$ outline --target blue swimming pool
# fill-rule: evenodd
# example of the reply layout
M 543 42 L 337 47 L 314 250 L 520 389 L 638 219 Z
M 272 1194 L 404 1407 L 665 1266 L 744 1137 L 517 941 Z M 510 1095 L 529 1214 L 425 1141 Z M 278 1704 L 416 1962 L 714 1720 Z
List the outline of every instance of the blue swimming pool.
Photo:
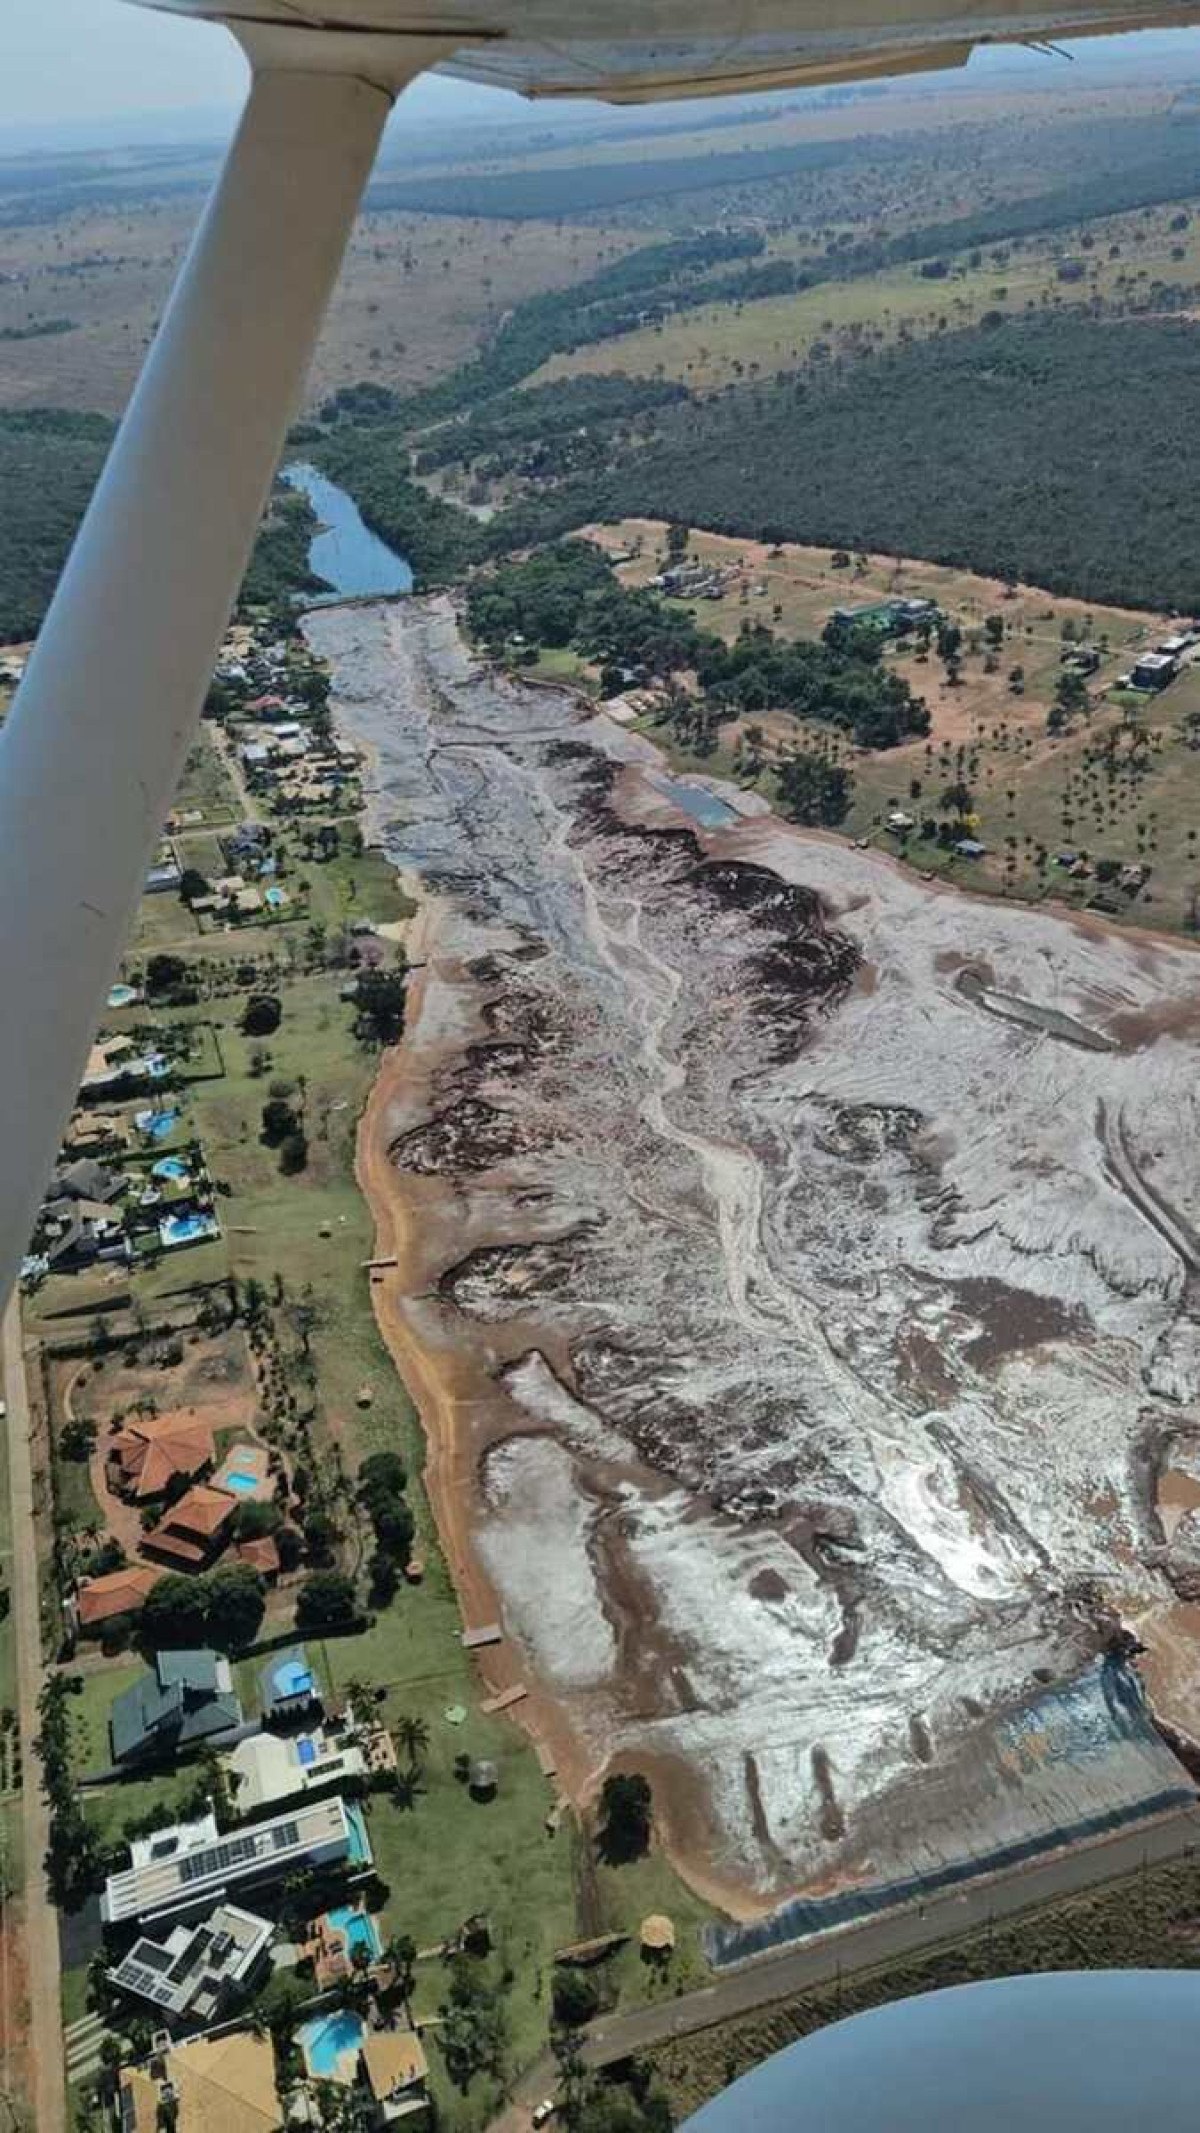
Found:
M 247 1493 L 252 1491 L 258 1486 L 258 1476 L 254 1473 L 241 1470 L 235 1470 L 224 1473 L 219 1485 L 236 1493 Z
M 207 1213 L 191 1213 L 185 1215 L 164 1217 L 159 1226 L 159 1235 L 164 1248 L 193 1242 L 219 1235 L 219 1227 L 214 1216 Z
M 180 1113 L 176 1110 L 167 1109 L 158 1111 L 146 1108 L 135 1113 L 135 1126 L 144 1136 L 154 1141 L 164 1139 L 172 1132 L 179 1121 Z
M 347 1904 L 326 1914 L 330 1926 L 346 1935 L 348 1952 L 352 1955 L 357 1948 L 364 1948 L 372 1961 L 378 1958 L 382 1948 L 381 1938 L 374 1920 L 365 1912 Z
M 274 909 L 280 907 L 286 903 L 286 891 L 276 886 L 272 886 L 265 889 L 264 894 L 264 901 Z
M 138 997 L 137 988 L 119 981 L 111 986 L 107 995 L 107 1007 L 114 1009 L 129 1005 L 136 1001 Z
M 274 1681 L 277 1694 L 288 1697 L 310 1694 L 313 1688 L 313 1677 L 310 1669 L 298 1661 L 288 1661 L 281 1664 L 274 1673 Z
M 317 1758 L 317 1746 L 312 1738 L 305 1736 L 300 1736 L 296 1743 L 297 1756 L 301 1765 L 307 1767 L 313 1764 Z
M 359 2016 L 346 2009 L 310 2020 L 297 2030 L 297 2038 L 310 2073 L 319 2078 L 336 2078 L 343 2055 L 358 2053 L 365 2035 L 365 2024 Z
M 153 1163 L 151 1175 L 176 1181 L 186 1180 L 189 1175 L 189 1165 L 185 1158 L 177 1156 L 167 1156 Z

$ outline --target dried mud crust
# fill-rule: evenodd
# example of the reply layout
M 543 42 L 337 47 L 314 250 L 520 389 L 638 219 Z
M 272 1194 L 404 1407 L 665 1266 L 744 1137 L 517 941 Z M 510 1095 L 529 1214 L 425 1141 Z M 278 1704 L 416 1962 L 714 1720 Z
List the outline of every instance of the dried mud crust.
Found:
M 509 1641 L 487 1667 L 530 1684 L 527 1709 L 571 1789 L 585 1793 L 614 1756 L 658 1775 L 661 1813 L 685 1871 L 736 1907 L 893 1875 L 919 1845 L 939 1859 L 1052 1837 L 1072 1796 L 1098 1814 L 1130 1812 L 1165 1777 L 1154 1746 L 1107 1735 L 1104 1707 L 1046 1731 L 1045 1699 L 1097 1681 L 1093 1660 L 1122 1612 L 1158 1655 L 1189 1630 L 1190 1531 L 1168 1550 L 1154 1512 L 1156 1430 L 1200 1419 L 1189 1236 L 1200 1217 L 1195 1048 L 1181 1013 L 1136 1054 L 1064 1041 L 1079 1026 L 1114 1041 L 1121 1023 L 1191 996 L 1200 972 L 1188 954 L 924 889 L 876 856 L 766 820 L 704 834 L 638 819 L 656 760 L 645 742 L 590 716 L 573 697 L 481 674 L 466 658 L 444 605 L 314 619 L 382 779 L 395 859 L 426 888 L 406 1040 L 364 1122 L 363 1168 L 384 1233 L 399 1237 L 399 1271 L 375 1289 L 380 1317 L 430 1430 L 433 1492 L 460 1590 L 504 1619 Z M 954 982 L 964 965 L 1037 1012 L 1020 1022 L 981 1012 Z M 1186 1732 L 1184 1671 L 1158 1674 Z M 1012 1747 L 1041 1725 L 1039 1755 Z

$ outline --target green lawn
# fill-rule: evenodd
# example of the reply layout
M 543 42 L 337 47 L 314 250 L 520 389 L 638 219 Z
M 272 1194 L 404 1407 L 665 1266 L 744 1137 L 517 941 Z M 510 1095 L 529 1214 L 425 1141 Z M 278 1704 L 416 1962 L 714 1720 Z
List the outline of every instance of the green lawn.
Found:
M 101 1771 L 109 1767 L 112 1760 L 108 1729 L 109 1715 L 114 1698 L 134 1683 L 145 1670 L 143 1663 L 135 1659 L 91 1667 L 79 1673 L 83 1683 L 82 1692 L 69 1700 L 73 1756 L 76 1769 L 81 1775 Z

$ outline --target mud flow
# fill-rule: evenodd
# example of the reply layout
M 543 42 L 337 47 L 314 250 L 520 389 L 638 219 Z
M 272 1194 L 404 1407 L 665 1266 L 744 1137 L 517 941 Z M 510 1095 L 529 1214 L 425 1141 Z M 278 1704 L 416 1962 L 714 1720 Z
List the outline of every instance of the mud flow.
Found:
M 377 1287 L 381 1320 L 430 1431 L 434 1501 L 465 1603 L 501 1617 L 511 1672 L 568 1788 L 584 1793 L 614 1755 L 645 1768 L 682 1869 L 736 1913 L 758 1912 L 799 1890 L 821 1897 L 1137 1814 L 1187 1779 L 1149 1724 L 1135 1679 L 1115 1687 L 1100 1658 L 1120 1620 L 1146 1640 L 1145 1680 L 1173 1727 L 1200 1732 L 1193 1596 L 1200 1591 L 1200 1516 L 1180 1481 L 1200 1420 L 1195 1238 L 1200 1229 L 1195 954 L 922 885 L 883 858 L 751 813 L 727 787 L 728 821 L 705 830 L 672 805 L 656 750 L 564 691 L 508 681 L 473 664 L 446 601 L 315 614 L 307 635 L 335 668 L 334 712 L 371 751 L 373 825 L 419 896 L 406 1038 L 387 1060 L 364 1128 L 363 1173 L 400 1263 Z

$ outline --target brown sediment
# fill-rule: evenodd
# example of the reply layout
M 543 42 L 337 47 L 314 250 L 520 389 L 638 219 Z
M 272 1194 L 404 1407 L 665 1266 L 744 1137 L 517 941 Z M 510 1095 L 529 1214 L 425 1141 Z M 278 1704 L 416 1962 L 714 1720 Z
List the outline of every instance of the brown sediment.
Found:
M 530 701 L 500 676 L 458 682 L 445 623 L 428 607 L 408 627 L 411 684 L 385 771 L 415 806 L 396 843 L 423 874 L 407 1038 L 384 1062 L 360 1129 L 359 1174 L 393 1268 L 372 1285 L 380 1326 L 420 1411 L 429 1444 L 428 1491 L 467 1621 L 503 1620 L 509 1639 L 480 1655 L 488 1690 L 528 1685 L 517 1719 L 549 1750 L 568 1796 L 585 1804 L 608 1766 L 640 1768 L 653 1779 L 658 1835 L 687 1879 L 726 1908 L 752 1916 L 789 1891 L 884 1877 L 905 1829 L 887 1818 L 897 1788 L 939 1778 L 942 1823 L 919 1841 L 978 1847 L 954 1816 L 975 1727 L 1091 1657 L 1070 1595 L 1095 1551 L 1095 1503 L 1110 1492 L 1127 1511 L 1143 1344 L 1173 1322 L 1177 1276 L 1155 1228 L 1122 1212 L 1092 1126 L 1096 1102 L 1131 1102 L 1136 1149 L 1158 1139 L 1148 1088 L 1172 1122 L 1175 1083 L 1110 1051 L 1075 1057 L 955 1003 L 945 976 L 994 961 L 1002 990 L 1097 1020 L 1187 982 L 1182 963 L 1121 939 L 1114 968 L 1075 944 L 1115 933 L 1012 910 L 987 927 L 958 891 L 922 888 L 883 859 L 766 819 L 709 830 L 676 815 L 636 735 L 618 766 L 591 708 Z M 1173 1604 L 1147 1513 L 1122 1570 Z M 373 659 L 376 718 L 390 716 L 392 676 L 376 646 L 344 638 L 349 658 Z M 1007 1784 L 986 1802 L 999 1830 L 1024 1842 L 1023 1801 Z M 1061 1471 L 1046 1455 L 1049 1412 Z

